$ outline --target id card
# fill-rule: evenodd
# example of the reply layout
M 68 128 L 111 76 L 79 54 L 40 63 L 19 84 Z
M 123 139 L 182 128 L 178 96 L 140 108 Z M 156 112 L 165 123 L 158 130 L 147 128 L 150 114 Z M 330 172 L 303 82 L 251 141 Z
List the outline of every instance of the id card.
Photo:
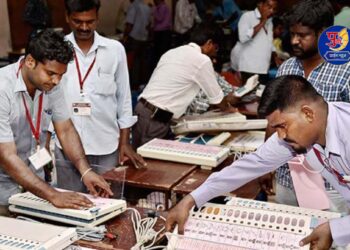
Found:
M 49 153 L 45 147 L 44 147 L 40 149 L 35 153 L 29 157 L 29 160 L 36 170 L 38 170 L 47 164 L 52 161 L 51 155 Z
M 72 103 L 72 107 L 73 115 L 80 116 L 90 116 L 91 114 L 91 103 L 87 101 L 83 101 L 79 102 L 76 102 Z

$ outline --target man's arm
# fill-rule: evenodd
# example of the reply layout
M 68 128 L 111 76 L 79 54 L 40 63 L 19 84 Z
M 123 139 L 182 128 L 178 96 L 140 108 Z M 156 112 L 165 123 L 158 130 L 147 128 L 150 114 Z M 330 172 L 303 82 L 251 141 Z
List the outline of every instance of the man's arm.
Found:
M 171 229 L 173 225 L 178 224 L 179 233 L 184 231 L 184 225 L 187 219 L 191 207 L 195 204 L 199 207 L 209 200 L 213 198 L 235 190 L 250 181 L 262 175 L 274 170 L 284 163 L 293 158 L 293 152 L 284 141 L 278 139 L 277 134 L 275 134 L 255 152 L 245 156 L 239 160 L 234 162 L 219 172 L 211 174 L 207 180 L 199 187 L 186 197 L 173 209 L 169 213 L 167 220 L 167 229 Z
M 62 146 L 64 153 L 77 169 L 83 177 L 83 181 L 85 185 L 92 195 L 100 195 L 104 197 L 108 196 L 113 195 L 112 191 L 107 183 L 103 178 L 92 171 L 89 171 L 90 167 L 85 156 L 85 153 L 78 134 L 74 127 L 73 122 L 69 119 L 64 121 L 57 121 L 53 122 L 54 127 L 58 138 Z
M 68 192 L 59 192 L 54 189 L 46 183 L 33 173 L 29 167 L 18 157 L 16 147 L 14 142 L 9 142 L 5 143 L 0 143 L 0 164 L 3 169 L 12 179 L 26 190 L 30 191 L 35 195 L 51 202 L 54 206 L 64 208 L 71 208 L 78 209 L 82 207 L 88 207 L 92 205 L 91 201 L 83 196 L 76 193 Z
M 119 148 L 118 146 L 119 154 L 119 161 L 122 165 L 126 159 L 126 157 L 130 159 L 135 167 L 138 168 L 142 166 L 146 166 L 146 163 L 140 155 L 135 152 L 132 148 L 130 144 L 130 128 L 137 122 L 137 117 L 132 115 L 132 111 L 131 94 L 128 73 L 126 54 L 124 48 L 120 46 L 119 54 L 117 57 L 120 61 L 118 65 L 117 69 L 115 73 L 115 79 L 117 86 L 116 96 L 117 104 L 117 116 L 116 118 L 120 129 Z

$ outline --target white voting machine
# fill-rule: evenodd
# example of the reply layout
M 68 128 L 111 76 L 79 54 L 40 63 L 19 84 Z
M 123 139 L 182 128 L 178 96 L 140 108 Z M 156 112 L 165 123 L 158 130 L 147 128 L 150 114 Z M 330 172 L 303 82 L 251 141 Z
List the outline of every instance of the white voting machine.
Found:
M 118 215 L 126 210 L 126 204 L 125 200 L 101 198 L 102 197 L 95 198 L 91 195 L 83 194 L 94 203 L 94 206 L 90 208 L 85 208 L 80 210 L 74 209 L 65 209 L 57 208 L 47 201 L 28 192 L 12 195 L 9 199 L 9 210 L 16 213 L 25 214 L 60 222 L 85 227 L 93 227 L 106 221 Z
M 177 124 L 171 127 L 174 134 L 180 134 L 192 132 L 217 131 L 231 131 L 246 130 L 261 129 L 265 129 L 267 125 L 267 120 L 263 119 L 245 119 L 247 117 L 237 112 L 235 113 L 227 113 L 215 111 L 211 111 L 198 115 L 184 116 L 177 121 Z
M 0 250 L 60 250 L 70 245 L 77 240 L 77 234 L 75 228 L 68 228 L 55 226 L 47 224 L 26 221 L 10 218 L 4 217 L 0 217 Z
M 264 249 L 268 250 L 303 249 L 309 249 L 309 246 L 299 247 L 299 241 L 311 233 L 313 228 L 327 220 L 340 217 L 340 214 L 309 209 L 305 209 L 301 208 L 250 200 L 233 198 L 228 205 L 223 205 L 207 203 L 196 211 L 192 210 L 186 223 L 184 235 L 168 234 L 169 241 L 167 249 L 175 249 L 188 250 L 192 249 L 221 250 L 239 250 L 254 249 L 259 250 Z
M 169 140 L 159 139 L 155 138 L 137 149 L 137 153 L 144 157 L 185 163 L 192 164 L 200 165 L 206 167 L 216 167 L 228 157 L 230 152 L 229 148 L 222 147 L 209 145 L 202 145 Z

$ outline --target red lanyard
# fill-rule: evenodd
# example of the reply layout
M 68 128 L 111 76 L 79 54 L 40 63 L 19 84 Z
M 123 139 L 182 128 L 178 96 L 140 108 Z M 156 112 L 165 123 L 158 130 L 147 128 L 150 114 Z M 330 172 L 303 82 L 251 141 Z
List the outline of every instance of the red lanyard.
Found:
M 84 83 L 91 71 L 94 65 L 96 60 L 97 50 L 95 52 L 95 56 L 86 73 L 83 79 L 82 78 L 82 77 L 79 64 L 78 59 L 76 55 L 76 53 L 74 53 L 74 57 L 77 70 L 78 74 L 79 82 L 80 86 L 80 90 L 82 93 Z
M 43 100 L 43 95 L 42 92 L 39 98 L 39 107 L 38 109 L 36 126 L 34 129 L 34 125 L 32 119 L 32 118 L 29 111 L 24 97 L 23 92 L 22 93 L 22 98 L 26 113 L 26 117 L 30 125 L 31 130 L 33 135 L 37 142 L 37 145 L 40 145 L 39 134 L 40 136 L 40 129 L 41 119 Z
M 25 98 L 22 91 L 22 98 L 25 109 L 27 121 L 28 121 L 33 135 L 37 142 L 37 145 L 40 145 L 40 131 L 41 119 L 43 100 L 43 93 L 40 94 L 39 100 L 39 104 L 37 116 L 37 120 L 36 127 L 34 127 L 34 126 L 31 115 L 28 109 L 27 102 L 26 104 Z M 16 75 L 18 79 L 19 73 L 23 65 L 23 63 L 20 63 L 18 70 L 16 74 Z
M 321 154 L 319 150 L 315 148 L 313 148 L 315 154 L 319 161 L 326 169 L 328 171 L 333 175 L 335 175 L 335 177 L 337 177 L 339 183 L 344 185 L 345 184 L 346 186 L 347 182 L 344 179 L 342 175 L 335 169 L 329 164 L 328 160 L 326 161 L 323 160 L 321 156 Z

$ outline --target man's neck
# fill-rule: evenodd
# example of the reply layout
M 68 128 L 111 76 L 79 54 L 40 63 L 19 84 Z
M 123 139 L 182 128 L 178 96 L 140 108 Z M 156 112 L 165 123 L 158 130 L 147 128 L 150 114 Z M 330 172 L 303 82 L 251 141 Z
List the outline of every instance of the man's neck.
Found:
M 320 146 L 325 147 L 326 145 L 326 136 L 327 124 L 328 120 L 329 108 L 327 103 L 324 103 L 325 107 L 323 107 L 320 109 L 325 110 L 322 114 L 321 120 L 320 124 L 322 127 L 320 131 L 319 140 L 318 138 L 317 144 L 322 145 Z
M 88 53 L 94 42 L 94 37 L 88 40 L 79 40 L 75 38 L 76 40 L 76 42 L 78 46 L 85 55 Z
M 313 70 L 324 61 L 322 57 L 317 53 L 315 55 L 309 58 L 303 59 L 301 59 L 301 62 L 303 66 L 305 74 L 305 78 L 309 78 L 308 77 L 312 70 Z
M 27 89 L 28 93 L 32 99 L 34 99 L 35 93 L 37 89 L 34 84 L 32 84 L 28 77 L 28 72 L 29 74 L 27 67 L 26 69 L 25 64 L 22 68 L 20 74 L 21 72 L 22 77 Z

